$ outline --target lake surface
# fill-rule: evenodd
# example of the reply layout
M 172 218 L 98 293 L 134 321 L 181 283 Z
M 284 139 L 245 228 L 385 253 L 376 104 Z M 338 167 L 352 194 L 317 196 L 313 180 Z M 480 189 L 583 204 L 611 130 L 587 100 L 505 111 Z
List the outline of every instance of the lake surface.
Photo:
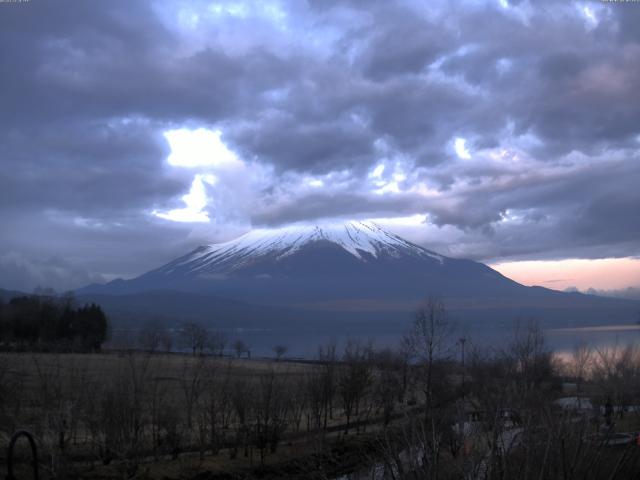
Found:
M 605 325 L 599 326 L 568 328 L 549 329 L 545 331 L 545 337 L 556 353 L 561 357 L 569 357 L 577 346 L 584 345 L 594 349 L 619 349 L 633 344 L 640 345 L 640 325 Z
M 407 324 L 406 328 L 393 332 L 376 329 L 367 330 L 359 328 L 340 334 L 325 332 L 320 329 L 302 332 L 275 330 L 247 330 L 239 329 L 225 332 L 230 340 L 240 339 L 251 347 L 254 356 L 273 356 L 272 348 L 276 345 L 285 345 L 288 349 L 287 356 L 294 357 L 314 358 L 320 345 L 337 344 L 339 353 L 349 339 L 357 339 L 363 341 L 371 341 L 376 347 L 396 347 L 401 340 L 403 333 L 408 328 Z M 592 348 L 621 347 L 634 343 L 640 344 L 640 325 L 594 325 L 585 327 L 561 328 L 543 328 L 545 339 L 552 350 L 558 353 L 568 353 L 580 345 L 586 345 Z M 514 336 L 514 328 L 502 326 L 489 327 L 485 325 L 481 327 L 460 326 L 452 335 L 454 343 L 458 338 L 465 337 L 467 348 L 496 349 L 504 348 Z
M 287 358 L 316 358 L 318 347 L 335 343 L 339 354 L 349 339 L 356 339 L 362 342 L 371 341 L 377 348 L 388 347 L 393 348 L 399 345 L 405 332 L 409 329 L 410 322 L 392 325 L 376 323 L 370 325 L 359 323 L 341 325 L 339 329 L 334 325 L 313 325 L 303 324 L 298 328 L 278 329 L 263 328 L 232 328 L 220 329 L 227 336 L 229 353 L 234 342 L 239 339 L 249 346 L 253 357 L 273 357 L 273 346 L 280 345 L 287 347 Z M 560 354 L 566 354 L 580 345 L 586 345 L 592 348 L 621 347 L 634 343 L 640 344 L 640 325 L 633 324 L 623 325 L 603 325 L 555 328 L 542 326 L 548 346 L 554 351 Z M 505 324 L 458 324 L 451 336 L 453 344 L 460 338 L 465 338 L 467 351 L 477 348 L 484 350 L 498 350 L 505 347 L 515 336 L 515 323 Z M 138 331 L 127 329 L 114 329 L 112 345 L 116 347 L 134 347 Z M 179 350 L 179 341 L 175 340 L 174 344 Z

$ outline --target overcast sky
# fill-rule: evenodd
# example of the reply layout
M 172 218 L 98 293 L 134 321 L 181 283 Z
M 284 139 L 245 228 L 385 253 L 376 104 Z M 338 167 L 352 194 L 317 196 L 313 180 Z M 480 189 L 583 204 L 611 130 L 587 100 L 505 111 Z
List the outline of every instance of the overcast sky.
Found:
M 519 267 L 521 260 L 622 259 L 627 277 L 614 269 L 589 282 L 550 271 L 538 283 L 619 288 L 640 283 L 640 4 L 560 0 L 353 1 L 299 0 L 268 2 L 32 0 L 22 3 L 0 3 L 0 287 L 30 289 L 39 284 L 66 290 L 96 280 L 135 276 L 199 245 L 229 239 L 252 228 L 331 218 L 375 219 L 395 232 L 442 254 Z

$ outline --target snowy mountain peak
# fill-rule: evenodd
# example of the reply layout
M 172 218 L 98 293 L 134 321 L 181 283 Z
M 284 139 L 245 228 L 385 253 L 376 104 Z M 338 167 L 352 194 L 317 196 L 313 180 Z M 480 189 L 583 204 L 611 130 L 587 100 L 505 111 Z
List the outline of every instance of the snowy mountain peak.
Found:
M 323 240 L 337 244 L 358 258 L 362 258 L 362 253 L 366 252 L 377 258 L 379 250 L 391 247 L 414 248 L 420 248 L 386 231 L 378 225 L 372 222 L 350 221 L 343 223 L 330 223 L 311 225 L 296 225 L 275 229 L 256 229 L 234 240 L 222 244 L 212 245 L 208 248 L 219 250 L 225 250 L 229 248 L 251 248 L 256 253 L 279 251 L 284 255 L 290 255 L 306 244 Z
M 293 225 L 276 229 L 255 229 L 231 241 L 201 247 L 187 256 L 173 262 L 162 269 L 164 273 L 171 273 L 176 270 L 187 270 L 191 273 L 209 273 L 233 271 L 250 264 L 258 258 L 269 256 L 277 261 L 294 254 L 304 247 L 315 242 L 325 241 L 337 245 L 360 260 L 367 261 L 370 257 L 377 258 L 383 256 L 398 257 L 406 255 L 431 259 L 443 264 L 443 257 L 411 243 L 385 230 L 374 222 L 356 221 L 349 221 L 342 223 L 324 223 L 312 225 Z

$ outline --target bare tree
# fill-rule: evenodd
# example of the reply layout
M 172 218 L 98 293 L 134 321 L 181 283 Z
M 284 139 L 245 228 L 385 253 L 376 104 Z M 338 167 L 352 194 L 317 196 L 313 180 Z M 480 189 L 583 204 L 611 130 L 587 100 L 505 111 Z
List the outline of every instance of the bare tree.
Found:
M 209 336 L 207 330 L 196 322 L 183 322 L 180 332 L 183 346 L 191 351 L 194 356 L 198 353 L 202 355 L 207 344 Z
M 224 432 L 228 429 L 230 416 L 232 412 L 231 397 L 231 387 L 232 373 L 229 363 L 222 373 L 218 368 L 212 367 L 208 370 L 206 389 L 205 394 L 206 416 L 209 426 L 209 437 L 210 447 L 214 455 L 217 454 L 224 441 Z
M 291 399 L 290 406 L 291 413 L 290 414 L 291 422 L 295 429 L 296 433 L 300 431 L 300 427 L 303 415 L 308 409 L 308 405 L 309 405 L 307 392 L 306 377 L 302 375 L 298 375 L 292 383 L 290 390 Z
M 583 343 L 575 347 L 571 354 L 568 367 L 568 373 L 573 377 L 576 384 L 576 394 L 579 403 L 581 400 L 582 390 L 582 386 L 587 376 L 590 372 L 592 366 L 593 352 L 589 346 Z
M 356 341 L 350 340 L 346 345 L 343 357 L 343 365 L 339 371 L 339 391 L 342 398 L 344 412 L 346 417 L 345 433 L 349 433 L 350 423 L 353 416 L 357 417 L 360 413 L 363 401 L 368 389 L 372 383 L 372 349 L 370 345 L 362 345 Z
M 51 465 L 57 476 L 63 476 L 71 473 L 68 469 L 68 445 L 77 432 L 80 413 L 80 407 L 86 400 L 86 364 L 82 363 L 77 364 L 73 361 L 66 361 L 59 354 L 49 358 L 44 363 L 40 355 L 34 354 L 32 358 L 37 374 L 36 393 L 34 397 L 36 407 L 41 414 L 46 434 L 42 438 L 51 441 Z
M 407 349 L 418 361 L 424 371 L 423 384 L 425 399 L 425 408 L 428 416 L 433 405 L 434 391 L 434 369 L 437 361 L 447 358 L 451 351 L 453 328 L 448 319 L 444 303 L 439 297 L 430 297 L 416 310 L 414 320 L 408 333 L 404 338 L 404 342 Z
M 286 353 L 288 349 L 286 346 L 282 345 L 277 345 L 273 347 L 273 351 L 276 356 L 276 361 L 280 361 Z
M 208 340 L 208 351 L 215 356 L 222 357 L 226 346 L 228 341 L 227 336 L 222 332 L 218 331 L 214 331 L 210 333 Z
M 252 424 L 255 443 L 260 453 L 261 463 L 264 463 L 266 450 L 268 446 L 271 453 L 275 453 L 287 425 L 287 416 L 290 402 L 287 393 L 287 389 L 282 377 L 278 376 L 272 368 L 265 373 L 261 374 L 258 380 L 254 395 L 252 414 L 253 420 Z
M 592 365 L 592 376 L 601 393 L 601 403 L 610 402 L 613 410 L 623 415 L 625 406 L 639 401 L 637 392 L 640 387 L 640 349 L 634 344 L 623 347 L 616 345 L 609 347 L 597 348 Z
M 402 389 L 402 382 L 403 366 L 398 354 L 389 349 L 386 349 L 375 354 L 375 365 L 377 370 L 377 374 L 374 391 L 377 407 L 382 411 L 384 426 L 388 426 L 391 420 L 393 414 Z
M 162 347 L 167 345 L 162 345 L 166 342 L 166 338 L 170 335 L 162 323 L 156 320 L 153 320 L 146 323 L 141 329 L 138 336 L 138 343 L 141 349 L 142 349 L 148 353 L 154 353 Z
M 523 324 L 519 321 L 516 326 L 514 337 L 504 353 L 510 358 L 515 369 L 514 376 L 522 390 L 523 395 L 528 395 L 529 392 L 538 388 L 542 382 L 553 376 L 552 352 L 547 345 L 541 328 L 535 320 L 529 320 Z
M 105 465 L 114 460 L 118 460 L 117 468 L 129 477 L 135 475 L 141 459 L 146 441 L 145 436 L 147 429 L 146 398 L 149 381 L 149 357 L 142 357 L 130 354 L 120 359 L 117 366 L 106 381 L 95 383 L 91 391 L 94 396 L 94 402 L 86 402 L 84 416 L 99 457 Z
M 236 353 L 237 358 L 239 358 L 245 353 L 249 351 L 248 347 L 244 342 L 240 340 L 236 340 L 233 345 L 233 347 Z
M 163 442 L 166 438 L 166 429 L 167 425 L 163 423 L 165 411 L 170 407 L 171 398 L 170 398 L 167 377 L 154 376 L 150 381 L 149 390 L 149 394 L 146 398 L 146 402 L 145 407 L 149 416 L 149 425 L 151 436 L 151 447 L 156 458 L 159 458 L 161 444 L 170 442 Z
M 318 359 L 322 367 L 320 380 L 322 399 L 322 409 L 324 417 L 323 427 L 326 432 L 329 419 L 333 419 L 333 406 L 334 398 L 337 393 L 337 361 L 336 344 L 332 341 L 325 346 L 321 346 L 318 351 Z
M 182 391 L 188 428 L 191 428 L 193 424 L 193 414 L 197 403 L 204 391 L 206 384 L 206 358 L 200 358 L 196 359 L 184 358 L 181 375 L 178 378 L 178 382 Z
M 236 436 L 233 448 L 229 451 L 232 459 L 236 458 L 240 446 L 244 446 L 244 453 L 245 457 L 249 456 L 249 441 L 251 429 L 250 424 L 250 419 L 254 405 L 253 383 L 243 375 L 235 378 L 231 385 L 231 404 L 234 410 L 236 427 Z
M 173 348 L 174 340 L 172 332 L 168 329 L 164 328 L 166 329 L 161 330 L 159 339 L 161 348 L 164 353 L 170 353 Z

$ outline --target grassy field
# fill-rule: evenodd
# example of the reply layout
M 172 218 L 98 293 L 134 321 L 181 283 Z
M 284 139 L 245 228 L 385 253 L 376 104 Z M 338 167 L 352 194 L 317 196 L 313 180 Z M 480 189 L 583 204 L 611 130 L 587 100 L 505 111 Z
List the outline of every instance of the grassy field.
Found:
M 285 361 L 218 358 L 175 354 L 149 354 L 126 352 L 93 354 L 0 353 L 0 442 L 6 445 L 12 432 L 19 428 L 30 430 L 38 439 L 41 460 L 49 470 L 83 478 L 163 477 L 170 478 L 190 478 L 202 471 L 221 474 L 249 472 L 258 469 L 268 476 L 269 468 L 287 468 L 295 478 L 295 471 L 305 472 L 324 455 L 337 475 L 341 468 L 337 463 L 353 464 L 349 453 L 382 424 L 382 404 L 377 405 L 374 386 L 381 373 L 371 366 L 360 377 L 366 384 L 356 398 L 348 398 L 343 367 Z M 401 416 L 404 405 L 394 399 L 394 418 Z
M 538 472 L 535 478 L 564 478 L 566 467 L 581 472 L 579 478 L 625 478 L 640 471 L 640 458 L 634 441 L 622 449 L 608 448 L 602 441 L 605 422 L 613 423 L 612 433 L 634 432 L 640 430 L 640 411 L 623 411 L 622 406 L 636 405 L 640 363 L 615 362 L 616 370 L 605 370 L 601 363 L 594 363 L 580 383 L 580 394 L 591 399 L 595 408 L 580 412 L 562 409 L 555 403 L 559 397 L 577 394 L 576 379 L 565 365 L 558 366 L 546 352 L 509 357 L 471 357 L 463 371 L 457 362 L 412 363 L 397 352 L 375 351 L 354 343 L 340 355 L 326 349 L 320 362 L 300 362 L 118 351 L 90 354 L 0 353 L 0 443 L 6 444 L 14 430 L 27 429 L 37 438 L 42 478 L 128 479 L 148 478 L 216 480 L 264 478 L 336 479 L 347 473 L 367 471 L 367 466 L 382 464 L 407 469 L 401 479 L 430 478 L 437 472 L 442 479 L 474 478 L 474 473 L 488 468 L 505 473 L 502 478 L 517 478 L 523 470 Z M 617 409 L 607 420 L 600 410 L 608 397 Z M 496 439 L 519 439 L 509 447 L 499 446 Z M 0 464 L 6 464 L 6 449 L 0 448 Z M 464 434 L 457 427 L 466 422 Z M 24 464 L 20 471 L 28 478 Z

